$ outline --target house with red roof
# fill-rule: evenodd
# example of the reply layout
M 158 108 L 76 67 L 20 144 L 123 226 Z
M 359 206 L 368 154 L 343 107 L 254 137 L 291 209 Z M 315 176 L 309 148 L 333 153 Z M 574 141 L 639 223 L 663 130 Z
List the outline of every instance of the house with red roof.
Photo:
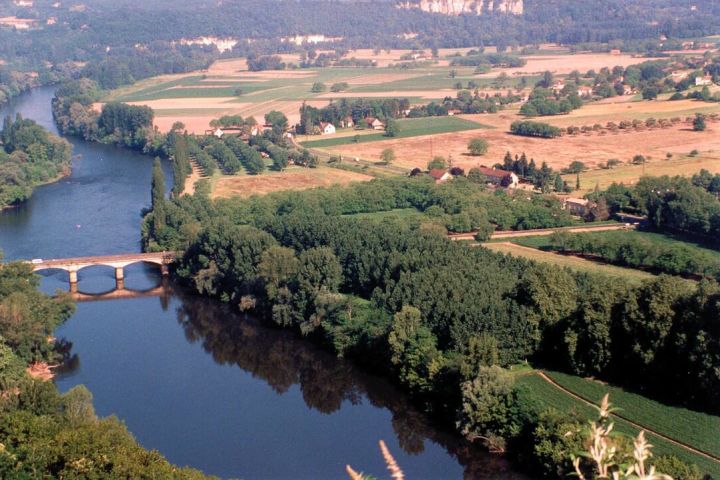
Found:
M 443 183 L 453 178 L 453 177 L 447 170 L 441 169 L 433 169 L 429 171 L 429 176 L 434 179 L 436 184 Z
M 375 130 L 383 130 L 385 127 L 384 123 L 378 119 L 373 117 L 368 117 L 366 118 L 365 119 L 365 123 L 368 128 L 371 128 Z
M 520 182 L 519 177 L 513 172 L 501 169 L 483 167 L 477 167 L 483 175 L 487 178 L 488 182 L 497 185 L 510 188 L 516 188 Z

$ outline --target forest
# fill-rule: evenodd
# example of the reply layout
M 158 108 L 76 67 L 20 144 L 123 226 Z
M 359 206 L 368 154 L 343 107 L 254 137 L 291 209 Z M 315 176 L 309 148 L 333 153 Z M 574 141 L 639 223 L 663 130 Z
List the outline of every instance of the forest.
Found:
M 529 219 L 534 227 L 553 226 L 555 204 L 534 203 L 518 211 L 506 193 L 492 194 L 462 178 L 439 186 L 421 178 L 375 180 L 364 184 L 303 192 L 285 192 L 243 200 L 227 200 L 211 203 L 203 194 L 161 202 L 163 207 L 147 216 L 143 230 L 148 249 L 178 249 L 185 252 L 177 273 L 200 294 L 215 297 L 318 342 L 337 353 L 391 376 L 430 414 L 454 426 L 468 438 L 486 438 L 491 447 L 511 447 L 515 455 L 527 455 L 532 469 L 550 474 L 565 460 L 544 458 L 536 443 L 548 439 L 527 433 L 575 421 L 569 414 L 539 412 L 525 404 L 505 368 L 526 361 L 579 375 L 598 377 L 661 400 L 717 413 L 719 384 L 711 366 L 720 360 L 716 319 L 720 287 L 710 280 L 692 286 L 677 277 L 659 276 L 638 286 L 624 285 L 602 275 L 581 273 L 498 254 L 447 240 L 444 220 L 466 218 L 486 235 L 501 222 L 517 227 Z M 420 221 L 397 217 L 379 218 L 355 215 L 411 207 L 436 212 L 438 220 Z M 667 390 L 668 381 L 678 387 Z
M 660 232 L 677 233 L 691 236 L 716 246 L 720 240 L 720 202 L 717 195 L 719 180 L 706 171 L 695 175 L 690 179 L 682 177 L 642 177 L 633 188 L 620 184 L 613 184 L 606 191 L 593 194 L 591 198 L 603 198 L 612 212 L 622 211 L 635 212 L 647 215 L 649 225 Z
M 68 172 L 71 164 L 71 147 L 69 143 L 59 137 L 48 132 L 32 120 L 24 119 L 19 114 L 15 119 L 8 117 L 4 119 L 0 137 L 0 209 L 17 204 L 29 198 L 35 186 L 54 180 Z
M 73 42 L 81 52 L 91 50 L 95 45 L 130 46 L 127 41 L 149 44 L 153 42 L 178 40 L 178 31 L 188 38 L 206 35 L 268 40 L 309 33 L 346 38 L 343 46 L 354 48 L 361 46 L 408 47 L 410 43 L 423 46 L 452 47 L 488 45 L 527 45 L 545 42 L 574 43 L 658 39 L 662 33 L 668 37 L 696 37 L 718 33 L 719 6 L 715 2 L 703 3 L 703 8 L 692 9 L 688 2 L 681 0 L 641 0 L 630 3 L 619 0 L 602 0 L 590 8 L 572 0 L 525 0 L 524 14 L 519 16 L 499 14 L 455 17 L 429 14 L 416 9 L 406 10 L 396 9 L 394 0 L 373 2 L 373 8 L 367 8 L 367 2 L 309 0 L 290 2 L 281 0 L 228 3 L 219 8 L 212 2 L 195 2 L 186 5 L 168 1 L 146 2 L 140 8 L 136 2 L 94 2 L 82 11 L 52 8 L 52 0 L 37 0 L 31 12 L 43 18 L 52 14 L 59 22 L 34 36 L 37 43 L 29 48 L 47 46 L 50 61 L 68 60 Z M 27 10 L 8 5 L 0 10 L 3 15 L 28 14 Z M 396 36 L 408 32 L 416 32 L 420 35 L 411 42 Z M 56 45 L 48 42 L 59 34 L 65 37 Z M 81 25 L 88 25 L 84 33 L 80 34 Z

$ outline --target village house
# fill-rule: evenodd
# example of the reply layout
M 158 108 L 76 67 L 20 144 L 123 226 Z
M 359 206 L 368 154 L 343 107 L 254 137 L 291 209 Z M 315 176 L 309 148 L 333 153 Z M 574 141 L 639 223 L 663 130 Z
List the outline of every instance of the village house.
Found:
M 340 127 L 343 128 L 351 128 L 355 125 L 353 120 L 351 116 L 346 117 L 340 121 Z
M 559 94 L 565 87 L 565 83 L 562 81 L 558 81 L 552 85 L 551 89 L 555 94 Z
M 434 179 L 436 184 L 444 183 L 453 178 L 453 177 L 448 171 L 441 169 L 432 169 L 429 173 L 430 177 Z
M 619 55 L 621 54 L 621 50 L 619 49 L 611 49 L 610 52 L 611 55 Z
M 670 77 L 674 82 L 678 83 L 688 77 L 688 76 L 690 72 L 688 71 L 676 70 L 671 72 Z
M 374 130 L 383 130 L 385 126 L 383 122 L 376 118 L 372 117 L 369 117 L 365 119 L 366 126 Z
M 631 95 L 635 93 L 635 91 L 632 86 L 625 84 L 623 86 L 622 84 L 623 91 L 623 95 Z
M 519 178 L 515 173 L 506 170 L 484 167 L 478 167 L 480 171 L 487 179 L 489 183 L 509 188 L 517 188 L 520 182 Z
M 334 134 L 336 133 L 336 129 L 334 125 L 330 123 L 325 122 L 321 122 L 320 125 L 321 135 L 325 135 Z
M 589 86 L 587 86 L 581 85 L 580 87 L 579 85 L 577 92 L 578 96 L 583 97 L 591 97 L 593 93 L 593 88 Z
M 586 214 L 593 205 L 590 201 L 586 199 L 568 197 L 563 199 L 563 203 L 562 205 L 563 209 L 567 210 L 570 214 L 578 216 L 585 216 Z
M 695 85 L 698 86 L 708 86 L 712 85 L 712 78 L 710 75 L 706 75 L 701 77 L 699 76 L 695 78 Z
M 462 113 L 462 111 L 457 109 L 451 109 L 447 111 L 448 116 L 454 116 Z
M 252 136 L 257 136 L 262 134 L 266 131 L 268 131 L 272 130 L 272 126 L 270 125 L 256 125 L 251 127 L 250 134 Z

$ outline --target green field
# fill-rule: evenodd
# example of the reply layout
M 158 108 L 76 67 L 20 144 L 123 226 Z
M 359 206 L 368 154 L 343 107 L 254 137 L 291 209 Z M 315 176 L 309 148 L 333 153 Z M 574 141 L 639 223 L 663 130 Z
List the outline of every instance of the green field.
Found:
M 329 87 L 333 83 L 355 79 L 360 84 L 351 86 L 347 91 L 360 94 L 367 92 L 389 92 L 389 97 L 396 98 L 402 94 L 397 90 L 436 90 L 440 88 L 451 88 L 454 82 L 464 80 L 466 84 L 472 77 L 452 79 L 443 71 L 440 75 L 437 68 L 431 69 L 414 70 L 410 72 L 389 68 L 350 68 L 328 68 L 303 70 L 307 75 L 277 79 L 269 79 L 253 72 L 244 72 L 240 75 L 230 77 L 224 76 L 190 75 L 165 81 L 152 80 L 140 82 L 134 86 L 119 89 L 110 93 L 106 99 L 127 102 L 182 98 L 208 98 L 235 97 L 236 89 L 242 89 L 242 95 L 238 97 L 238 102 L 261 102 L 271 100 L 299 100 L 313 98 L 321 94 L 310 92 L 313 82 L 323 82 Z M 363 78 L 387 73 L 395 74 L 402 73 L 414 76 L 402 80 L 363 85 Z
M 619 408 L 618 415 L 655 431 L 675 440 L 692 446 L 702 451 L 720 457 L 720 417 L 678 407 L 668 406 L 637 394 L 625 391 L 623 389 L 602 384 L 598 382 L 558 372 L 552 372 L 546 371 L 547 375 L 559 384 L 581 397 L 597 404 L 605 393 L 610 393 L 614 405 Z
M 640 238 L 659 246 L 664 246 L 683 245 L 691 248 L 702 254 L 710 254 L 716 257 L 720 262 L 720 251 L 700 245 L 691 241 L 683 240 L 659 233 L 648 232 L 633 230 L 621 230 L 619 231 L 609 231 L 587 232 L 581 234 L 584 235 L 604 238 L 610 240 L 620 240 L 626 238 Z M 542 250 L 550 250 L 550 235 L 544 236 L 520 237 L 511 239 L 512 243 Z
M 545 407 L 551 407 L 562 412 L 568 412 L 575 411 L 587 420 L 597 419 L 597 410 L 586 404 L 571 397 L 536 374 L 525 374 L 517 377 L 516 384 L 529 390 L 531 399 Z M 693 453 L 681 447 L 666 441 L 651 434 L 647 434 L 647 438 L 654 447 L 653 451 L 656 456 L 663 455 L 674 455 L 687 462 L 696 464 L 704 472 L 716 477 L 720 477 L 720 463 Z M 615 419 L 616 432 L 634 436 L 638 433 L 637 429 L 621 419 Z M 611 392 L 610 401 L 616 406 L 615 398 Z
M 490 128 L 486 126 L 472 121 L 459 118 L 446 116 L 447 117 L 428 117 L 398 120 L 399 134 L 392 138 L 406 138 L 420 136 L 464 131 L 477 129 Z M 354 136 L 347 136 L 308 141 L 301 144 L 309 148 L 319 148 L 332 147 L 355 143 L 365 143 L 386 140 L 390 138 L 383 133 L 378 133 Z

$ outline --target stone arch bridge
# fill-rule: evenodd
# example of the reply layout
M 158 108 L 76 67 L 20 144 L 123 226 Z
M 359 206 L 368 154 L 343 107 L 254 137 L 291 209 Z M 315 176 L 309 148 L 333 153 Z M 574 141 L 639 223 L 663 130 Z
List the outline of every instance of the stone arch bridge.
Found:
M 68 272 L 71 291 L 77 291 L 78 272 L 84 268 L 95 266 L 105 266 L 114 268 L 117 285 L 119 289 L 123 289 L 124 275 L 124 270 L 127 266 L 138 263 L 147 263 L 159 266 L 163 276 L 167 276 L 169 272 L 169 266 L 176 260 L 177 252 L 158 252 L 156 253 L 139 253 L 60 259 L 52 259 L 48 260 L 38 259 L 30 261 L 34 272 L 52 269 L 58 269 Z

